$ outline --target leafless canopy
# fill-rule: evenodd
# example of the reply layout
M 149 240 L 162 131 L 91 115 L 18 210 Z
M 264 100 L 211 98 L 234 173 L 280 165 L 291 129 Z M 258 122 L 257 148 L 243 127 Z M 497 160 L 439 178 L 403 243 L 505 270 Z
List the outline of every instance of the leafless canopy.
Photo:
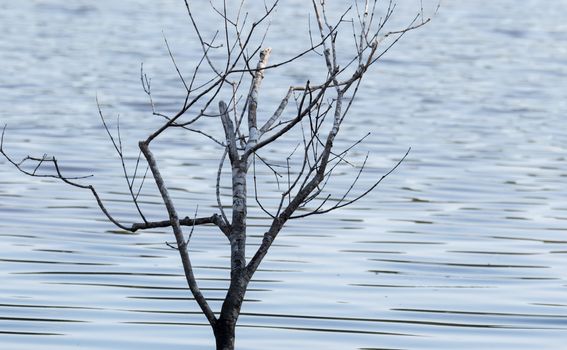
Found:
M 312 23 L 308 27 L 310 42 L 302 43 L 305 47 L 289 57 L 278 57 L 276 51 L 264 46 L 267 24 L 280 2 L 254 4 L 254 22 L 245 10 L 244 0 L 235 11 L 229 11 L 227 1 L 222 1 L 218 7 L 211 3 L 223 26 L 209 38 L 199 27 L 196 14 L 189 0 L 184 2 L 191 25 L 200 45 L 201 55 L 191 74 L 182 73 L 166 39 L 166 47 L 184 89 L 184 98 L 177 113 L 169 115 L 156 111 L 150 81 L 142 69 L 140 76 L 143 88 L 149 99 L 153 115 L 163 120 L 163 124 L 138 143 L 140 151 L 133 173 L 128 170 L 124 158 L 120 128 L 112 132 L 100 108 L 99 115 L 120 160 L 133 208 L 139 215 L 141 221 L 127 224 L 110 214 L 95 187 L 85 184 L 86 178 L 67 177 L 63 174 L 56 158 L 51 156 L 27 157 L 16 162 L 4 149 L 5 127 L 2 133 L 0 153 L 22 173 L 32 176 L 55 178 L 75 187 L 89 190 L 104 214 L 113 224 L 124 230 L 133 232 L 145 229 L 172 227 L 176 240 L 174 247 L 180 254 L 188 284 L 197 302 L 213 328 L 218 340 L 231 331 L 234 339 L 234 327 L 248 283 L 284 225 L 288 220 L 326 213 L 352 204 L 369 193 L 405 159 L 407 152 L 390 170 L 367 188 L 359 188 L 357 182 L 363 174 L 366 161 L 353 172 L 351 185 L 332 202 L 324 190 L 336 167 L 349 162 L 346 154 L 361 142 L 366 136 L 345 149 L 336 150 L 333 146 L 348 115 L 363 78 L 380 58 L 407 33 L 429 22 L 420 8 L 410 22 L 398 30 L 385 31 L 396 9 L 393 0 L 382 4 L 377 0 L 358 1 L 333 20 L 328 13 L 325 0 L 312 0 Z M 219 148 L 219 164 L 216 181 L 218 211 L 204 216 L 180 217 L 150 146 L 169 130 L 181 128 L 200 137 L 204 137 Z M 194 275 L 187 247 L 191 233 L 184 233 L 182 227 L 215 224 L 231 244 L 231 283 L 219 317 L 215 314 L 200 291 Z M 306 57 L 319 55 L 324 73 L 320 79 L 289 87 L 270 115 L 259 115 L 260 93 L 263 80 L 269 78 L 271 70 L 285 69 Z M 246 224 L 248 200 L 252 193 L 256 204 L 271 221 L 260 246 L 253 254 L 251 259 L 246 259 Z M 144 213 L 138 200 L 148 172 L 152 176 L 167 210 L 167 217 L 152 222 Z M 257 167 L 267 167 L 280 181 L 281 197 L 276 205 L 266 205 L 259 200 L 256 171 Z M 272 146 L 283 137 L 299 129 L 300 138 L 295 149 L 290 149 L 286 164 L 279 167 L 263 157 L 261 151 Z M 232 170 L 232 209 L 229 213 L 223 209 L 220 187 L 222 171 L 226 162 Z M 222 138 L 201 128 L 199 123 L 204 117 L 217 119 Z M 349 32 L 353 40 L 348 48 L 339 47 L 338 31 Z M 252 180 L 253 190 L 247 191 L 248 180 Z M 290 164 L 291 156 L 301 161 Z M 218 59 L 219 54 L 224 57 L 221 65 Z M 226 344 L 218 348 L 231 349 Z

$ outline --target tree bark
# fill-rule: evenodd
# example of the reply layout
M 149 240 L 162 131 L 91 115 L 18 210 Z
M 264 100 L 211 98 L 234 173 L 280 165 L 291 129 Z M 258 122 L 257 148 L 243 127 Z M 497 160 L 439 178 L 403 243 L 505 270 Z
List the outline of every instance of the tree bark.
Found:
M 214 332 L 216 343 L 216 350 L 234 350 L 235 340 L 235 334 L 236 320 L 229 320 L 221 318 L 217 322 L 214 328 Z
M 235 329 L 240 313 L 245 294 L 250 280 L 245 267 L 236 271 L 235 272 L 228 291 L 222 306 L 220 315 L 213 328 L 217 346 L 216 350 L 234 350 L 235 342 Z

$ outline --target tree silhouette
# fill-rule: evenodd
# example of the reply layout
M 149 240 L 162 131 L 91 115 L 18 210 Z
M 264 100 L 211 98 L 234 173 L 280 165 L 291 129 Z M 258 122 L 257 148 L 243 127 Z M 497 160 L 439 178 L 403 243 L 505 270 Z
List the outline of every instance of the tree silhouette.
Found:
M 71 186 L 90 191 L 107 219 L 122 230 L 133 232 L 146 229 L 171 227 L 175 237 L 175 244 L 168 244 L 179 252 L 186 279 L 191 292 L 213 330 L 218 350 L 234 349 L 236 324 L 248 285 L 279 233 L 289 220 L 327 213 L 352 204 L 368 194 L 405 159 L 407 153 L 386 173 L 367 188 L 359 189 L 357 183 L 364 171 L 366 160 L 353 172 L 351 184 L 338 197 L 327 194 L 325 189 L 339 164 L 351 164 L 346 157 L 366 136 L 344 149 L 336 150 L 334 146 L 363 79 L 375 63 L 408 32 L 426 24 L 430 19 L 424 17 L 422 8 L 410 22 L 399 30 L 384 31 L 396 8 L 394 1 L 386 3 L 379 17 L 378 0 L 356 3 L 332 22 L 324 0 L 312 1 L 314 28 L 309 27 L 310 43 L 290 57 L 270 62 L 272 49 L 263 47 L 265 34 L 256 40 L 256 35 L 274 13 L 279 2 L 254 5 L 256 20 L 250 23 L 251 15 L 243 11 L 244 1 L 240 2 L 235 15 L 229 15 L 227 0 L 212 9 L 221 17 L 222 27 L 208 39 L 197 23 L 197 14 L 189 0 L 184 0 L 187 13 L 200 45 L 201 55 L 190 75 L 183 75 L 166 41 L 168 52 L 184 89 L 185 98 L 180 109 L 171 116 L 156 111 L 149 78 L 141 69 L 141 82 L 155 116 L 163 119 L 163 124 L 138 143 L 140 152 L 132 175 L 127 169 L 119 126 L 116 133 L 112 132 L 99 105 L 98 112 L 108 136 L 120 159 L 130 199 L 140 218 L 139 222 L 125 224 L 110 212 L 94 186 L 85 183 L 88 177 L 66 177 L 55 157 L 46 155 L 39 157 L 29 156 L 17 161 L 4 151 L 5 126 L 2 133 L 0 152 L 9 162 L 25 175 L 58 179 Z M 181 217 L 169 191 L 151 147 L 167 131 L 180 128 L 204 136 L 219 148 L 219 164 L 216 179 L 217 212 L 207 216 Z M 193 269 L 188 248 L 194 228 L 200 225 L 215 225 L 230 243 L 230 284 L 220 312 L 215 313 L 200 290 Z M 320 55 L 325 74 L 317 81 L 306 81 L 300 86 L 290 86 L 271 116 L 259 115 L 258 106 L 262 82 L 272 71 L 287 69 L 309 55 Z M 139 201 L 140 192 L 148 174 L 154 179 L 168 216 L 161 221 L 152 221 L 147 218 Z M 271 223 L 264 233 L 260 246 L 248 257 L 246 250 L 248 208 L 252 205 L 259 207 Z M 257 166 L 266 167 L 279 180 L 280 197 L 276 204 L 267 205 L 259 199 L 256 172 Z M 297 148 L 289 150 L 285 166 L 278 167 L 260 153 L 300 128 Z M 231 168 L 232 199 L 231 210 L 224 210 L 221 194 L 222 170 L 226 163 Z M 222 139 L 204 130 L 199 123 L 203 118 L 216 118 L 223 135 Z M 353 45 L 348 48 L 339 47 L 337 38 L 341 30 L 352 30 Z M 184 227 L 191 227 L 190 232 L 184 232 Z M 145 162 L 148 170 L 141 171 Z M 218 55 L 224 57 L 219 65 Z

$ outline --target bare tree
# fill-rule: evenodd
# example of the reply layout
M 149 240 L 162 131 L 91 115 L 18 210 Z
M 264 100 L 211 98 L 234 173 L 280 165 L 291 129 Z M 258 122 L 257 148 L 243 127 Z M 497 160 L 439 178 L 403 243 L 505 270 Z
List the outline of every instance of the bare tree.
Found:
M 163 124 L 138 144 L 140 153 L 132 176 L 127 169 L 119 126 L 117 133 L 113 134 L 99 105 L 99 115 L 120 160 L 131 201 L 140 218 L 140 222 L 125 224 L 110 213 L 94 186 L 83 184 L 85 178 L 65 176 L 56 157 L 46 156 L 38 157 L 28 156 L 16 162 L 4 149 L 5 126 L 0 144 L 0 153 L 22 173 L 36 177 L 54 178 L 74 187 L 89 190 L 107 219 L 121 229 L 132 232 L 146 229 L 172 227 L 176 244 L 168 244 L 179 252 L 186 279 L 192 294 L 213 329 L 218 350 L 234 349 L 236 324 L 248 285 L 281 230 L 289 220 L 327 213 L 352 204 L 368 194 L 405 159 L 407 153 L 386 173 L 367 188 L 359 189 L 357 183 L 364 170 L 366 161 L 353 173 L 351 185 L 338 197 L 326 193 L 325 188 L 338 165 L 350 164 L 347 156 L 364 138 L 343 149 L 335 150 L 334 144 L 356 96 L 363 78 L 369 70 L 404 34 L 429 22 L 421 9 L 411 21 L 398 30 L 385 31 L 397 5 L 391 0 L 378 10 L 378 0 L 359 1 L 332 22 L 324 0 L 312 0 L 313 31 L 309 28 L 310 43 L 290 57 L 270 64 L 271 48 L 263 48 L 265 33 L 261 32 L 278 5 L 278 0 L 269 5 L 264 4 L 254 5 L 259 15 L 253 23 L 243 10 L 244 0 L 235 11 L 229 12 L 227 0 L 212 9 L 221 17 L 222 28 L 208 41 L 196 21 L 196 14 L 189 1 L 185 0 L 187 13 L 201 47 L 201 56 L 190 76 L 182 74 L 166 41 L 168 51 L 184 89 L 185 99 L 176 114 L 168 115 L 158 112 L 155 107 L 149 78 L 141 70 L 141 80 L 155 116 L 163 119 Z M 220 159 L 216 179 L 216 199 L 218 211 L 209 216 L 180 217 L 150 146 L 169 130 L 179 128 L 204 136 L 218 146 Z M 199 225 L 215 225 L 230 243 L 230 284 L 220 312 L 215 313 L 200 290 L 193 269 L 188 248 L 194 228 Z M 317 82 L 307 81 L 302 86 L 290 86 L 271 116 L 258 115 L 259 93 L 265 76 L 272 71 L 286 68 L 309 55 L 320 55 L 324 73 Z M 164 221 L 150 221 L 143 212 L 138 198 L 149 168 L 169 216 Z M 271 222 L 257 250 L 247 257 L 246 250 L 248 208 L 257 205 Z M 267 205 L 259 199 L 256 166 L 267 167 L 279 180 L 280 199 L 274 204 Z M 291 149 L 283 167 L 270 161 L 260 153 L 296 130 L 300 130 L 296 149 Z M 221 199 L 221 177 L 226 162 L 231 168 L 232 200 L 231 211 L 224 211 Z M 224 136 L 221 140 L 198 124 L 205 117 L 216 118 Z M 349 48 L 339 47 L 337 39 L 341 28 L 354 38 Z M 223 55 L 223 65 L 212 56 Z M 183 226 L 192 227 L 189 233 L 184 232 Z M 147 165 L 146 171 L 141 171 L 144 160 Z M 220 98 L 229 96 L 227 103 Z

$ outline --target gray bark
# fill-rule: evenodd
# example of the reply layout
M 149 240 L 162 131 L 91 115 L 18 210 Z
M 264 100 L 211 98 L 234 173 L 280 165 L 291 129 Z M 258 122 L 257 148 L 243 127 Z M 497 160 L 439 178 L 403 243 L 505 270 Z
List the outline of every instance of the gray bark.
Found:
M 215 339 L 216 343 L 216 350 L 234 350 L 235 346 L 235 333 L 236 321 L 229 320 L 219 319 L 216 325 L 213 330 L 214 330 Z
M 184 270 L 188 285 L 195 299 L 199 305 L 203 313 L 207 318 L 210 324 L 213 325 L 216 323 L 216 318 L 208 303 L 198 287 L 193 271 L 187 248 L 187 243 L 183 234 L 179 218 L 176 210 L 171 199 L 152 152 L 151 152 L 147 143 L 142 141 L 139 144 L 140 151 L 144 154 L 166 207 L 171 225 L 176 239 L 177 246 Z

